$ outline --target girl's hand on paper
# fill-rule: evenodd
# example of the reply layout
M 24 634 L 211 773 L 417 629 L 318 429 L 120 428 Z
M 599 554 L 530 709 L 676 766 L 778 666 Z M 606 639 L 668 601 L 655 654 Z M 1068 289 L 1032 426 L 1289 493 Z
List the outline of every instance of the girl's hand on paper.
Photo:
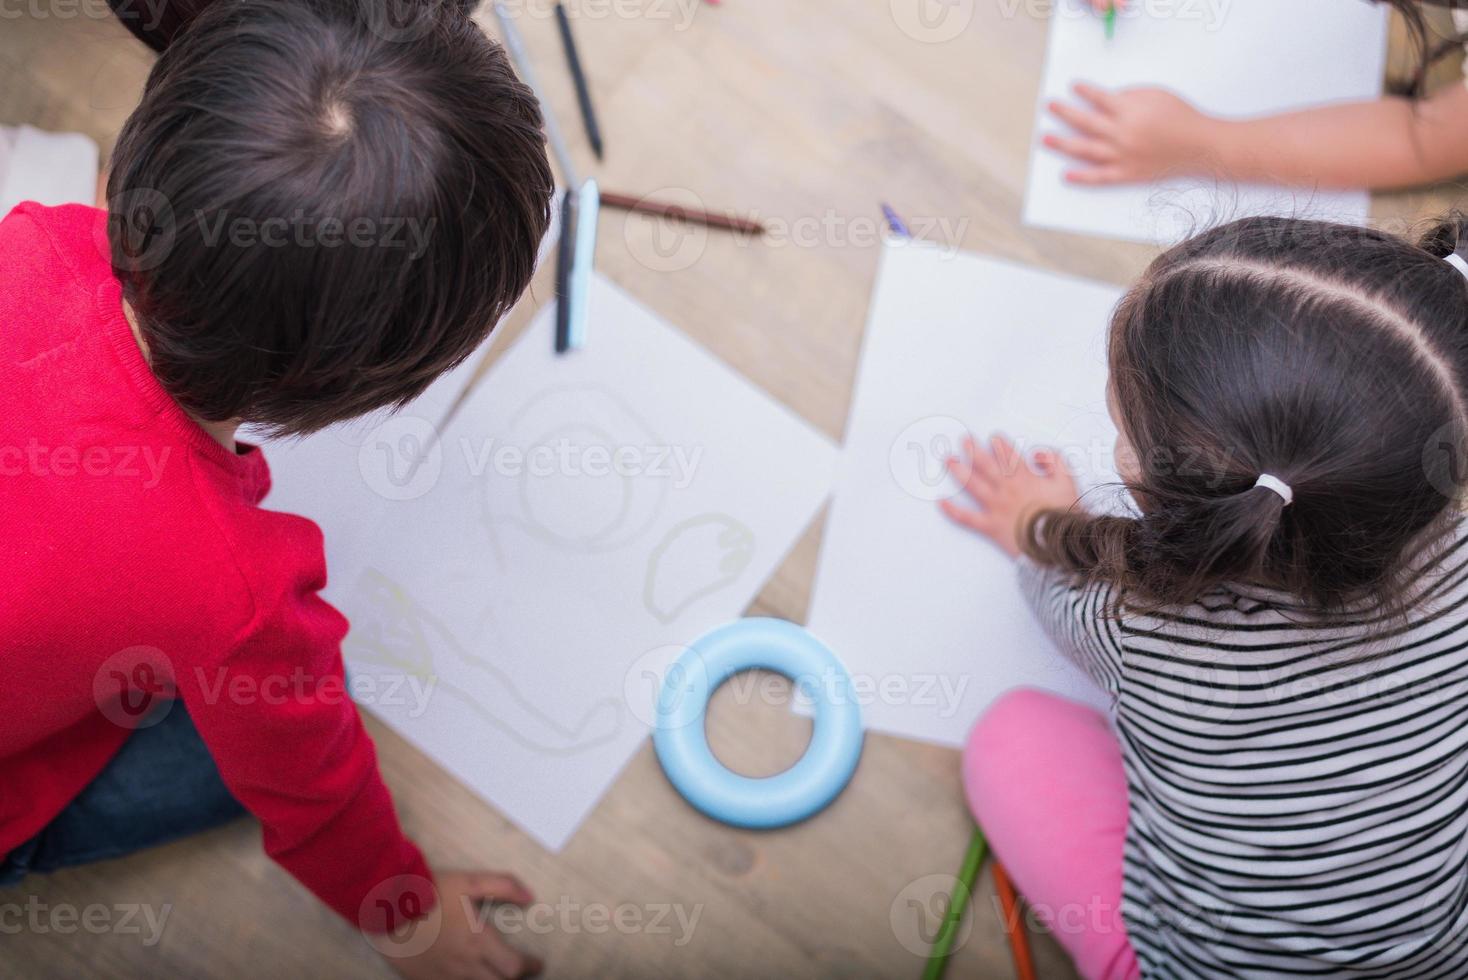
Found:
M 1073 88 L 1081 103 L 1050 102 L 1048 110 L 1070 128 L 1071 132 L 1045 134 L 1043 144 L 1083 165 L 1066 171 L 1065 179 L 1076 184 L 1099 185 L 1145 182 L 1161 177 L 1195 173 L 1205 168 L 1213 140 L 1213 120 L 1170 92 L 1154 88 L 1138 88 L 1111 92 L 1081 82 Z
M 411 956 L 395 955 L 378 944 L 389 964 L 406 980 L 514 980 L 539 974 L 542 968 L 540 961 L 513 948 L 498 931 L 488 910 L 480 910 L 480 903 L 527 905 L 535 901 L 527 888 L 515 877 L 500 872 L 435 872 L 435 883 L 439 896 L 438 904 L 415 928 L 438 928 L 437 935 L 426 949 Z
M 1029 463 L 1004 436 L 995 435 L 986 449 L 970 438 L 965 439 L 964 449 L 969 459 L 950 457 L 946 465 L 978 508 L 948 500 L 940 501 L 940 507 L 950 519 L 988 538 L 1012 558 L 1019 555 L 1021 537 L 1030 519 L 1043 510 L 1071 508 L 1080 497 L 1073 477 L 1058 454 L 1050 450 L 1038 450 Z

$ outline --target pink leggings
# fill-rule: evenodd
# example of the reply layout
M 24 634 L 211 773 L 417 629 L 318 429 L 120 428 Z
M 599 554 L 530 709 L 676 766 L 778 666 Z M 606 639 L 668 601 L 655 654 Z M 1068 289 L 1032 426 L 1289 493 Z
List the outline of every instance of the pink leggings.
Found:
M 1119 744 L 1105 717 L 1088 707 L 1038 690 L 1020 689 L 1005 694 L 982 716 L 971 734 L 964 753 L 963 776 L 970 806 L 992 847 L 1039 920 L 1052 930 L 1086 980 L 1129 980 L 1141 975 L 1120 916 L 1123 847 L 1128 818 L 1128 797 Z

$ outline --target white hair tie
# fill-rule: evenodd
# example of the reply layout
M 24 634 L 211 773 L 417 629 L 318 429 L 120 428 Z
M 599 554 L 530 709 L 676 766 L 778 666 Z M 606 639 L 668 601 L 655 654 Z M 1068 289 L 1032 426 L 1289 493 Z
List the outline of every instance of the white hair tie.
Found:
M 1255 487 L 1265 487 L 1279 496 L 1284 502 L 1285 506 L 1291 505 L 1293 498 L 1293 491 L 1289 484 L 1271 474 L 1260 474 L 1256 480 Z
M 1456 268 L 1461 274 L 1468 278 L 1468 262 L 1461 255 L 1454 253 L 1445 257 L 1445 261 Z

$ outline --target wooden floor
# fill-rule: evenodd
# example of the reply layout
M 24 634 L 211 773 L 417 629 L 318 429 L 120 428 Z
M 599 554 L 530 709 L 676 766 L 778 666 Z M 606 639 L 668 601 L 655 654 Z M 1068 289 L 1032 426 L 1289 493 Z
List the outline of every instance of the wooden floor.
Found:
M 582 168 L 613 190 L 686 198 L 758 215 L 772 230 L 764 240 L 695 232 L 677 239 L 648 219 L 603 215 L 598 268 L 835 439 L 842 435 L 877 254 L 878 200 L 889 200 L 913 222 L 947 222 L 931 235 L 953 245 L 1120 284 L 1139 273 L 1150 249 L 1024 228 L 1018 220 L 1046 27 L 1027 5 L 955 0 L 805 0 L 799 3 L 678 0 L 586 1 L 576 27 L 606 132 L 606 163 L 595 169 L 581 134 L 548 0 L 531 0 L 521 25 Z M 514 868 L 554 911 L 552 929 L 523 930 L 516 939 L 560 977 L 900 977 L 920 974 L 921 917 L 963 855 L 969 828 L 953 752 L 873 735 L 852 786 L 830 810 L 803 826 L 774 833 L 740 832 L 699 818 L 669 790 L 649 749 L 641 751 L 562 855 L 548 854 L 391 733 L 371 724 L 406 826 L 437 866 Z M 0 977 L 359 977 L 391 975 L 362 939 L 262 856 L 255 824 L 245 822 L 156 851 L 26 882 L 0 892 Z M 136 97 L 152 58 L 118 26 L 71 3 L 12 5 L 0 23 L 0 122 L 85 131 L 108 146 Z M 709 726 L 717 753 L 750 774 L 777 771 L 801 753 L 808 725 L 775 709 L 716 702 Z M 950 976 L 1006 978 L 1012 971 L 987 877 Z M 819 542 L 819 519 L 759 598 L 752 611 L 803 621 Z M 160 940 L 120 928 L 94 935 L 69 919 L 92 905 L 167 913 Z M 1454 187 L 1377 198 L 1376 217 L 1393 222 L 1429 215 L 1457 197 Z M 666 907 L 663 929 L 617 930 L 600 917 L 625 905 L 648 919 Z M 1042 978 L 1073 975 L 1058 948 L 1046 939 L 1036 949 Z

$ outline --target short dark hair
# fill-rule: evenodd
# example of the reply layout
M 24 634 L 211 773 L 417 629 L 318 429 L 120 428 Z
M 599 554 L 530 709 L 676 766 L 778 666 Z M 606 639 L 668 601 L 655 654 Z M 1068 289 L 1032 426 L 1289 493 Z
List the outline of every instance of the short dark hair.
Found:
M 1111 582 L 1130 606 L 1181 606 L 1224 584 L 1259 584 L 1286 591 L 1319 612 L 1337 611 L 1368 600 L 1388 609 L 1404 609 L 1415 566 L 1462 516 L 1468 450 L 1468 283 L 1443 257 L 1468 250 L 1468 222 L 1451 214 L 1416 244 L 1378 230 L 1287 218 L 1251 217 L 1207 231 L 1161 254 L 1120 303 L 1111 322 L 1109 353 L 1112 403 L 1140 470 L 1130 489 L 1140 511 L 1133 516 L 1092 516 L 1077 509 L 1045 513 L 1030 524 L 1026 548 L 1031 557 L 1088 579 Z M 1293 503 L 1255 482 L 1270 473 L 1293 488 Z
M 547 224 L 553 186 L 536 98 L 515 74 L 500 48 L 454 3 L 423 3 L 406 9 L 392 0 L 233 0 L 208 6 L 162 53 L 115 145 L 108 188 L 111 260 L 136 317 L 156 377 L 181 406 L 207 421 L 241 418 L 276 433 L 303 433 L 380 408 L 405 403 L 472 352 L 526 289 Z

